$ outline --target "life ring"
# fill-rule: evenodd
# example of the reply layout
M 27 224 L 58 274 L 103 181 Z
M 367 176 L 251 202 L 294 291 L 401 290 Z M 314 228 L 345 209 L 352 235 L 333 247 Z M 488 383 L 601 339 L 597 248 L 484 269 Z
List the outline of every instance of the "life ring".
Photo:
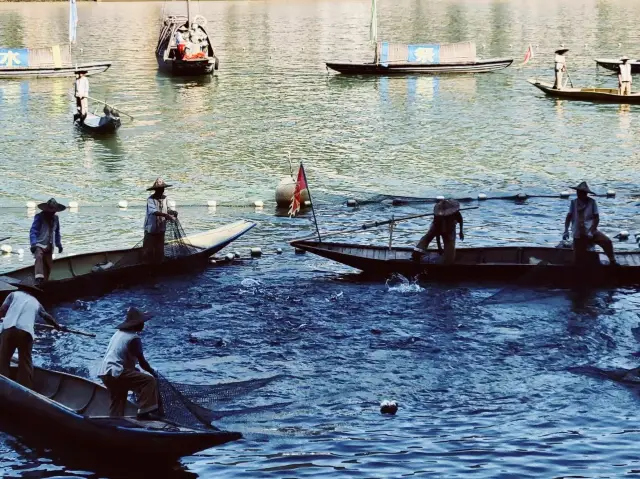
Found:
M 207 24 L 207 19 L 203 16 L 199 14 L 193 18 L 193 23 L 196 24 L 197 24 L 204 28 Z

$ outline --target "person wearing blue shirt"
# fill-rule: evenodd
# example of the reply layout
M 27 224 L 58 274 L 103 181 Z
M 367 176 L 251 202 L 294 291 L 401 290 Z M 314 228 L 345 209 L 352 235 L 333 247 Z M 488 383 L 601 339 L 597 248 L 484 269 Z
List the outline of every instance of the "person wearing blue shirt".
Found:
M 35 279 L 37 284 L 48 280 L 53 262 L 53 251 L 54 245 L 58 248 L 58 252 L 62 253 L 63 249 L 61 240 L 59 220 L 56 213 L 66 210 L 66 206 L 60 204 L 52 197 L 48 202 L 39 204 L 38 208 L 43 211 L 35 215 L 30 231 L 30 249 L 35 258 Z

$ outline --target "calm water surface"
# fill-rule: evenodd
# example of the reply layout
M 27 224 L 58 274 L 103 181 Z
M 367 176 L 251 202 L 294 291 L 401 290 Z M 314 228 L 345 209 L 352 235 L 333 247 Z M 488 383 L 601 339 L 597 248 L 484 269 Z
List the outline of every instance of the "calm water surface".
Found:
M 611 0 L 510 1 L 454 0 L 379 2 L 380 36 L 397 42 L 475 40 L 482 58 L 511 56 L 520 62 L 529 43 L 537 53 L 530 64 L 487 75 L 452 77 L 350 78 L 326 73 L 326 60 L 369 60 L 373 53 L 367 42 L 369 1 L 195 2 L 194 11 L 205 15 L 222 66 L 211 80 L 175 79 L 157 74 L 153 53 L 162 9 L 180 13 L 182 3 L 80 3 L 76 59 L 114 61 L 110 71 L 91 78 L 91 95 L 109 100 L 134 116 L 111 140 L 84 136 L 72 128 L 71 79 L 0 82 L 0 236 L 10 236 L 13 249 L 27 249 L 31 218 L 23 205 L 30 200 L 79 201 L 80 210 L 61 214 L 65 254 L 132 246 L 140 240 L 145 189 L 159 175 L 175 186 L 170 190 L 188 232 L 208 229 L 244 217 L 259 225 L 231 247 L 247 259 L 249 246 L 262 246 L 265 256 L 193 275 L 157 281 L 89 300 L 89 312 L 62 305 L 55 312 L 63 323 L 97 332 L 97 339 L 42 335 L 34 346 L 38 364 L 81 368 L 94 378 L 104 349 L 126 306 L 133 303 L 157 312 L 144 337 L 149 361 L 173 380 L 196 383 L 215 383 L 283 375 L 266 387 L 219 406 L 242 413 L 225 416 L 219 427 L 243 432 L 245 440 L 203 452 L 152 474 L 156 477 L 578 477 L 615 477 L 640 473 L 638 399 L 635 391 L 614 383 L 571 373 L 568 368 L 587 364 L 605 368 L 636 366 L 639 296 L 635 289 L 600 291 L 583 298 L 564 292 L 533 292 L 520 303 L 481 306 L 479 302 L 497 290 L 467 285 L 449 289 L 397 280 L 388 283 L 363 281 L 350 269 L 310 255 L 295 255 L 286 242 L 314 231 L 309 212 L 296 220 L 275 215 L 274 188 L 289 171 L 287 156 L 304 161 L 322 229 L 338 230 L 370 220 L 421 212 L 428 207 L 392 207 L 388 199 L 401 196 L 554 195 L 584 179 L 597 191 L 617 190 L 616 199 L 601 198 L 602 229 L 613 236 L 622 229 L 638 233 L 638 108 L 563 102 L 545 98 L 525 81 L 529 77 L 551 78 L 552 51 L 562 43 L 569 47 L 569 69 L 574 85 L 616 85 L 614 76 L 596 68 L 592 58 L 638 54 L 640 3 Z M 567 200 L 534 197 L 526 202 L 488 201 L 466 214 L 466 246 L 520 244 L 556 245 L 563 228 Z M 104 464 L 80 464 L 0 434 L 0 472 L 3 477 L 142 477 L 146 474 Z M 0 46 L 41 46 L 65 41 L 67 25 L 66 4 L 0 4 Z M 416 242 L 428 222 L 416 220 L 398 227 L 397 244 Z M 377 407 L 382 399 L 396 399 L 401 407 L 396 417 L 381 416 Z M 0 256 L 0 272 L 29 263 L 29 257 Z M 353 241 L 386 242 L 386 231 L 371 231 Z M 345 207 L 347 198 L 365 200 L 357 210 Z M 620 250 L 636 248 L 631 241 L 615 243 Z M 204 206 L 210 199 L 224 205 L 213 211 Z M 116 208 L 123 198 L 131 204 L 127 211 Z M 262 199 L 263 210 L 245 206 Z

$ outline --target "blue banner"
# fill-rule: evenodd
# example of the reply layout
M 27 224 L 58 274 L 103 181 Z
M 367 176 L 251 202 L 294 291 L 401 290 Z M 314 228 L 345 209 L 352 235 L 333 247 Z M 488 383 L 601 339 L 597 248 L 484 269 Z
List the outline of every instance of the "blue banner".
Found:
M 440 63 L 440 45 L 436 44 L 427 44 L 425 45 L 408 45 L 408 61 L 416 63 L 431 63 L 436 64 Z
M 388 65 L 389 47 L 389 43 L 387 42 L 381 42 L 380 60 L 379 62 L 382 66 L 387 67 Z
M 29 67 L 29 49 L 12 49 L 0 48 L 0 68 L 14 68 Z

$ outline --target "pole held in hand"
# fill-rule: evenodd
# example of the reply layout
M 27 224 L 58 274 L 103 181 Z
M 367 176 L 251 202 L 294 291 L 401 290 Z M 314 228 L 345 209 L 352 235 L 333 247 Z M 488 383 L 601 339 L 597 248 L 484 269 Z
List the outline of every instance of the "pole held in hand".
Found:
M 62 326 L 60 330 L 58 331 L 64 332 L 91 337 L 96 337 L 96 334 L 89 332 L 78 330 L 73 329 Z M 47 329 L 56 330 L 58 329 L 53 326 L 48 324 L 36 323 L 36 326 L 45 328 Z
M 87 98 L 93 101 L 101 103 L 129 117 L 133 120 L 135 120 L 133 116 L 123 111 L 117 107 L 113 105 L 111 105 L 101 100 L 96 99 L 92 97 L 88 96 Z

